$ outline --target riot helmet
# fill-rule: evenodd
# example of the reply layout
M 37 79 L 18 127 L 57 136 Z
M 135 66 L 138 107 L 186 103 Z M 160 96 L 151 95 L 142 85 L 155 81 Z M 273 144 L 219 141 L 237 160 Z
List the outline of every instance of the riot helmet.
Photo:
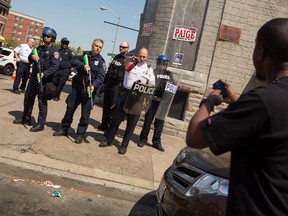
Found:
M 159 55 L 156 60 L 157 61 L 157 65 L 163 65 L 167 67 L 169 62 L 169 58 L 165 55 Z
M 69 45 L 69 41 L 70 42 L 67 37 L 63 37 L 61 40 L 61 44 L 64 44 Z
M 44 27 L 42 30 L 42 37 L 44 38 L 45 35 L 50 36 L 52 38 L 52 42 L 55 42 L 57 34 L 55 30 L 52 28 L 48 27 Z

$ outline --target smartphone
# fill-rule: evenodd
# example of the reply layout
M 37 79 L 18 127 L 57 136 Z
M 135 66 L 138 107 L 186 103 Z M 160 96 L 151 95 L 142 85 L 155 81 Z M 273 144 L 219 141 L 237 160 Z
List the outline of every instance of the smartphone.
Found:
M 213 84 L 213 89 L 217 89 L 221 90 L 221 94 L 223 98 L 226 98 L 227 97 L 227 93 L 225 85 L 221 80 L 219 80 Z

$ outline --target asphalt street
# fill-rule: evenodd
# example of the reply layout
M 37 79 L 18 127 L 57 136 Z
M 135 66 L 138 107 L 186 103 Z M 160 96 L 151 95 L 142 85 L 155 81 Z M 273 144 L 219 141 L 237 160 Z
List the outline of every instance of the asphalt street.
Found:
M 143 204 L 143 199 L 139 201 L 128 201 L 122 198 L 121 199 L 107 196 L 88 190 L 80 190 L 70 186 L 67 187 L 65 183 L 60 185 L 56 182 L 35 180 L 36 176 L 31 179 L 23 177 L 19 178 L 17 174 L 10 176 L 5 173 L 0 173 L 0 186 L 1 190 L 0 201 L 0 215 L 7 216 L 22 216 L 27 215 L 32 216 L 60 216 L 64 215 L 75 216 L 124 216 L 151 216 L 155 215 L 156 207 L 155 208 L 156 198 L 154 198 L 154 205 Z

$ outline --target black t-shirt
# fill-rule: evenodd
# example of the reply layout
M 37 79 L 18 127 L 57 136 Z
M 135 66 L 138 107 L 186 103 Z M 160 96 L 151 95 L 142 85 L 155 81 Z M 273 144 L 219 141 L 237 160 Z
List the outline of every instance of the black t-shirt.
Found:
M 220 154 L 231 150 L 231 164 L 228 203 L 227 204 L 227 216 L 234 216 L 245 215 L 258 216 L 262 215 L 273 216 L 288 216 L 288 77 L 284 77 L 266 87 L 257 88 L 243 95 L 235 102 L 230 104 L 228 108 L 212 116 L 201 123 L 205 138 L 214 154 Z

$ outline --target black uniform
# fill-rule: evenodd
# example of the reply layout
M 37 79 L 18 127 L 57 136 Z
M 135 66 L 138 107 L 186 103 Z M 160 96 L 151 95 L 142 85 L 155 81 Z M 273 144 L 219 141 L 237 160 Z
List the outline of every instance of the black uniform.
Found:
M 78 71 L 77 75 L 73 78 L 72 85 L 72 89 L 66 100 L 67 106 L 65 114 L 62 120 L 62 130 L 68 131 L 68 129 L 71 125 L 73 118 L 74 113 L 79 105 L 81 103 L 81 116 L 80 121 L 78 125 L 77 132 L 78 136 L 84 138 L 84 134 L 85 134 L 88 127 L 88 122 L 90 117 L 90 113 L 92 108 L 90 98 L 88 97 L 87 88 L 89 85 L 89 77 L 88 73 L 84 69 L 83 56 L 87 53 L 91 72 L 92 87 L 94 85 L 94 89 L 92 97 L 94 98 L 97 88 L 99 88 L 104 81 L 105 73 L 105 61 L 100 54 L 96 56 L 92 57 L 91 50 L 90 52 L 84 52 L 82 56 L 76 56 L 72 59 L 71 63 L 74 68 Z
M 58 98 L 59 99 L 61 92 L 70 74 L 71 65 L 71 61 L 73 57 L 74 56 L 72 52 L 69 48 L 65 49 L 60 48 L 59 51 L 60 57 L 60 64 L 59 69 L 55 74 L 53 78 L 53 83 L 57 86 L 56 89 L 56 98 Z
M 37 79 L 38 67 L 38 63 L 34 62 L 31 76 L 25 93 L 24 100 L 24 109 L 22 119 L 23 122 L 30 122 L 33 108 L 36 96 L 38 93 L 38 108 L 39 106 L 38 123 L 40 125 L 44 125 L 46 121 L 47 115 L 47 110 L 48 106 L 47 99 L 40 93 L 39 95 L 39 85 Z M 47 48 L 44 46 L 39 46 L 38 49 L 39 60 L 42 74 L 44 73 L 42 80 L 43 86 L 47 83 L 52 81 L 53 74 L 57 71 L 60 63 L 60 59 L 59 54 L 56 48 L 52 45 Z M 32 61 L 32 52 L 28 58 L 31 63 Z
M 20 90 L 23 92 L 25 91 L 26 86 L 29 76 L 30 67 L 30 63 L 26 63 L 26 62 L 21 61 L 17 63 L 16 76 L 16 78 L 13 84 L 13 90 L 16 91 L 18 90 L 19 84 L 20 86 Z M 21 86 L 20 84 L 21 80 L 22 78 L 22 81 Z
M 172 72 L 165 70 L 163 72 L 157 73 L 160 71 L 155 70 L 156 85 L 156 89 L 154 95 L 155 96 L 151 103 L 151 104 L 148 110 L 145 115 L 144 125 L 140 134 L 140 143 L 144 144 L 147 142 L 149 133 L 151 126 L 152 123 L 156 113 L 163 94 L 164 92 L 167 81 L 173 82 Z M 164 124 L 164 120 L 155 118 L 154 123 L 154 131 L 152 140 L 153 146 L 157 147 L 161 146 L 161 134 L 163 130 Z
M 104 102 L 103 107 L 102 120 L 101 129 L 103 130 L 107 130 L 110 125 L 113 114 L 118 102 L 118 99 L 120 95 L 119 93 L 119 89 L 121 88 L 124 77 L 125 71 L 124 61 L 126 57 L 126 55 L 119 54 L 115 56 L 113 60 L 109 66 L 104 82 Z M 115 104 L 114 108 L 110 108 Z

